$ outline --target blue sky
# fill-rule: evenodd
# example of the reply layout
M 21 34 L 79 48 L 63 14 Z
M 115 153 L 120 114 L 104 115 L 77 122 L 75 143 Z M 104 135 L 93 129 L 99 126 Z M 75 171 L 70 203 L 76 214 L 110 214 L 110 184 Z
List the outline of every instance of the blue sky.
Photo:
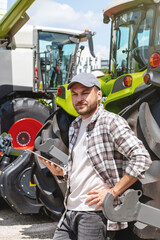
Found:
M 60 0 L 56 1 L 52 0 L 36 0 L 31 6 L 27 12 L 30 17 L 29 24 L 44 26 L 82 30 L 88 29 L 96 33 L 94 39 L 95 53 L 102 55 L 106 60 L 109 56 L 110 29 L 110 24 L 103 24 L 103 8 L 112 0 L 78 0 L 80 1 L 72 0 Z M 8 7 L 16 0 L 8 0 Z

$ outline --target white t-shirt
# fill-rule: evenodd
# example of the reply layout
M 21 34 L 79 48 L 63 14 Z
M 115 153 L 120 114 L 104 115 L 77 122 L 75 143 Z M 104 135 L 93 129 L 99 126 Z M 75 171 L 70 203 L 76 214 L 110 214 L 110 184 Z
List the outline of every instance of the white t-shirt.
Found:
M 88 124 L 90 121 L 91 117 L 88 118 L 83 120 L 82 121 L 77 140 L 73 150 L 72 156 L 73 160 L 72 170 L 69 181 L 70 181 L 70 194 L 67 200 L 67 208 L 68 210 L 81 211 L 95 211 L 95 204 L 90 206 L 86 203 L 85 204 L 86 198 L 90 196 L 86 194 L 89 190 L 98 189 L 106 189 L 108 188 L 106 184 L 101 179 L 96 172 L 90 160 L 87 155 L 86 140 L 87 135 L 86 132 L 86 128 Z M 102 208 L 97 209 L 101 211 Z

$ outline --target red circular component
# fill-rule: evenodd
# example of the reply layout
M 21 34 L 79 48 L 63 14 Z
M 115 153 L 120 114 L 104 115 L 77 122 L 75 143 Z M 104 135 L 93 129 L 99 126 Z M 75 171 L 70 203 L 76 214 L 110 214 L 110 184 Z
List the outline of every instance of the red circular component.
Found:
M 131 86 L 132 82 L 132 77 L 130 76 L 126 76 L 124 80 L 124 85 L 127 87 Z
M 147 74 L 145 74 L 143 78 L 144 78 L 144 80 L 145 84 L 149 84 L 150 78 L 151 77 Z
M 160 62 L 160 54 L 159 53 L 155 53 L 151 55 L 153 56 L 150 57 L 150 66 L 153 68 L 157 68 L 159 66 Z
M 9 130 L 8 133 L 11 134 L 13 141 L 12 139 L 12 144 L 14 148 L 21 149 L 26 150 L 24 149 L 28 149 L 32 150 L 34 146 L 34 141 L 37 134 L 40 129 L 43 125 L 42 123 L 35 119 L 29 118 L 25 118 L 20 120 L 19 120 L 14 123 Z

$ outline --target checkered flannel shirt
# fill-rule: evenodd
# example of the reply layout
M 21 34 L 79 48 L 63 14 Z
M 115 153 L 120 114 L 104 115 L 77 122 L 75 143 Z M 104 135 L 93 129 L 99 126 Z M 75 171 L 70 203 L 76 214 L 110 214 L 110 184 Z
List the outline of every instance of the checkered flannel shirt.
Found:
M 145 171 L 149 168 L 151 164 L 151 160 L 149 154 L 145 148 L 142 142 L 138 139 L 130 128 L 127 122 L 121 117 L 113 113 L 107 111 L 100 105 L 98 110 L 92 117 L 90 122 L 87 127 L 87 137 L 86 141 L 87 147 L 87 154 L 95 170 L 101 179 L 111 188 L 116 184 L 125 173 L 129 174 L 131 176 L 139 178 L 144 178 Z M 69 175 L 71 174 L 72 164 L 72 151 L 76 141 L 81 123 L 81 116 L 78 116 L 72 123 L 69 130 L 69 157 L 67 169 L 67 173 L 68 179 L 67 187 L 69 190 Z M 127 227 L 127 223 L 117 223 L 109 221 L 108 220 L 107 227 L 108 230 L 119 230 Z

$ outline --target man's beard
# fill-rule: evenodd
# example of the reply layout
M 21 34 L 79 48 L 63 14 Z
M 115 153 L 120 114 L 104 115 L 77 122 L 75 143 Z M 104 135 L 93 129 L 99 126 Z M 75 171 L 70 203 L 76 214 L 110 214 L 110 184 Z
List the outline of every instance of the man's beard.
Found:
M 90 105 L 89 106 L 85 103 L 79 102 L 81 103 L 78 103 L 74 106 L 78 114 L 82 116 L 87 115 L 88 115 L 95 112 L 97 108 L 98 104 L 97 102 L 93 103 Z M 83 104 L 86 106 L 82 108 L 83 109 L 76 107 L 81 105 Z

